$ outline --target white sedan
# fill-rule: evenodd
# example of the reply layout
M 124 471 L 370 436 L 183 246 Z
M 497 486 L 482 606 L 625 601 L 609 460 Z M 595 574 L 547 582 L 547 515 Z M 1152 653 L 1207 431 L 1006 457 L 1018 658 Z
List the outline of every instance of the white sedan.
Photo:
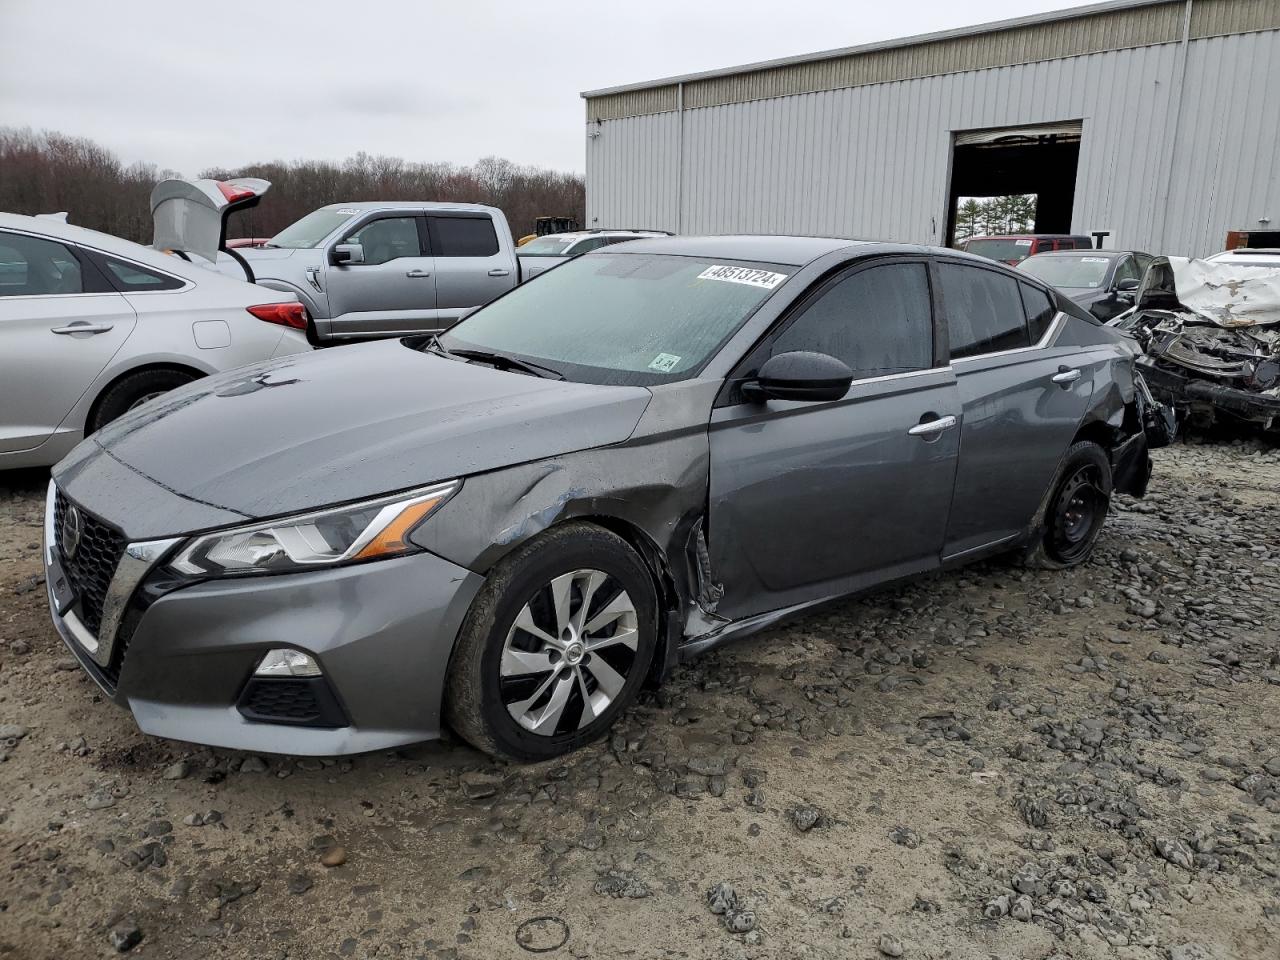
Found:
M 0 469 L 53 465 L 84 437 L 131 408 L 194 379 L 256 361 L 309 350 L 306 309 L 294 296 L 233 279 L 183 260 L 122 239 L 48 218 L 0 214 Z

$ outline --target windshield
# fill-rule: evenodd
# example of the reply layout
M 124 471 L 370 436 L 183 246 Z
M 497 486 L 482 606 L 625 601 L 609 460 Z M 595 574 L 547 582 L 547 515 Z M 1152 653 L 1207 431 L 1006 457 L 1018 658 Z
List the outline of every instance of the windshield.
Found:
M 579 238 L 573 237 L 556 237 L 548 236 L 535 239 L 525 244 L 518 249 L 518 256 L 546 257 L 566 255 L 566 250 Z
M 1035 256 L 1022 261 L 1017 268 L 1054 286 L 1065 288 L 1097 288 L 1103 285 L 1110 263 L 1109 258 L 1085 255 L 1077 256 Z
M 1016 262 L 1028 257 L 1032 251 L 1032 240 L 1028 239 L 994 238 L 976 238 L 968 241 L 965 247 L 966 252 L 1004 262 Z
M 271 247 L 297 249 L 308 249 L 316 247 L 322 240 L 354 216 L 358 212 L 351 209 L 326 209 L 315 210 L 291 225 L 270 239 L 264 246 Z
M 573 259 L 517 288 L 468 317 L 439 339 L 450 350 L 481 349 L 532 360 L 576 381 L 603 384 L 645 385 L 685 379 L 693 375 L 788 276 L 794 267 L 666 255 L 594 254 Z

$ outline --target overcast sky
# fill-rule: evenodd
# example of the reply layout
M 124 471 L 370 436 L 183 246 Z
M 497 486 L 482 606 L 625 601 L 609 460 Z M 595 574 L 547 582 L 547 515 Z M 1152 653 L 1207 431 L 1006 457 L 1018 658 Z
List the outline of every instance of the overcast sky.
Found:
M 834 0 L 703 2 L 696 0 L 605 0 L 416 2 L 412 0 L 259 0 L 253 3 L 202 4 L 171 0 L 0 0 L 0 123 L 91 137 L 117 152 L 124 161 L 147 160 L 191 176 L 207 166 L 232 167 L 255 160 L 340 159 L 361 150 L 423 161 L 469 162 L 493 154 L 521 163 L 578 171 L 584 169 L 584 109 L 580 91 L 993 21 L 1076 5 L 1081 0 L 909 0 L 895 3 Z

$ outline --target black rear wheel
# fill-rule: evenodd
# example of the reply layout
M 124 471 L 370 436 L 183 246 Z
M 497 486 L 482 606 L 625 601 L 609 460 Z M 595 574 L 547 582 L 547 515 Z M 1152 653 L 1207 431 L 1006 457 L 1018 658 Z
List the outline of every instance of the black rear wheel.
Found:
M 1094 548 L 1106 519 L 1112 491 L 1110 460 L 1100 445 L 1082 440 L 1069 449 L 1050 493 L 1037 520 L 1038 538 L 1026 555 L 1027 565 L 1053 569 L 1075 566 L 1087 560 Z
M 169 369 L 148 369 L 128 374 L 109 387 L 99 400 L 92 414 L 86 433 L 94 432 L 135 407 L 196 379 L 193 374 L 179 370 Z

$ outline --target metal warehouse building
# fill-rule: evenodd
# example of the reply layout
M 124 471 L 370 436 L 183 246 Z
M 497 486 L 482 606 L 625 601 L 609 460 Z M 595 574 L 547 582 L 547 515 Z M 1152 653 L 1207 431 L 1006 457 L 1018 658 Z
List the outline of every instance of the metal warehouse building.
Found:
M 799 233 L 945 244 L 959 198 L 1035 192 L 1037 232 L 1109 233 L 1105 246 L 1202 256 L 1236 243 L 1280 245 L 1280 0 L 1121 0 L 1039 16 L 584 93 L 587 117 L 587 221 L 593 227 L 645 226 L 685 233 Z

